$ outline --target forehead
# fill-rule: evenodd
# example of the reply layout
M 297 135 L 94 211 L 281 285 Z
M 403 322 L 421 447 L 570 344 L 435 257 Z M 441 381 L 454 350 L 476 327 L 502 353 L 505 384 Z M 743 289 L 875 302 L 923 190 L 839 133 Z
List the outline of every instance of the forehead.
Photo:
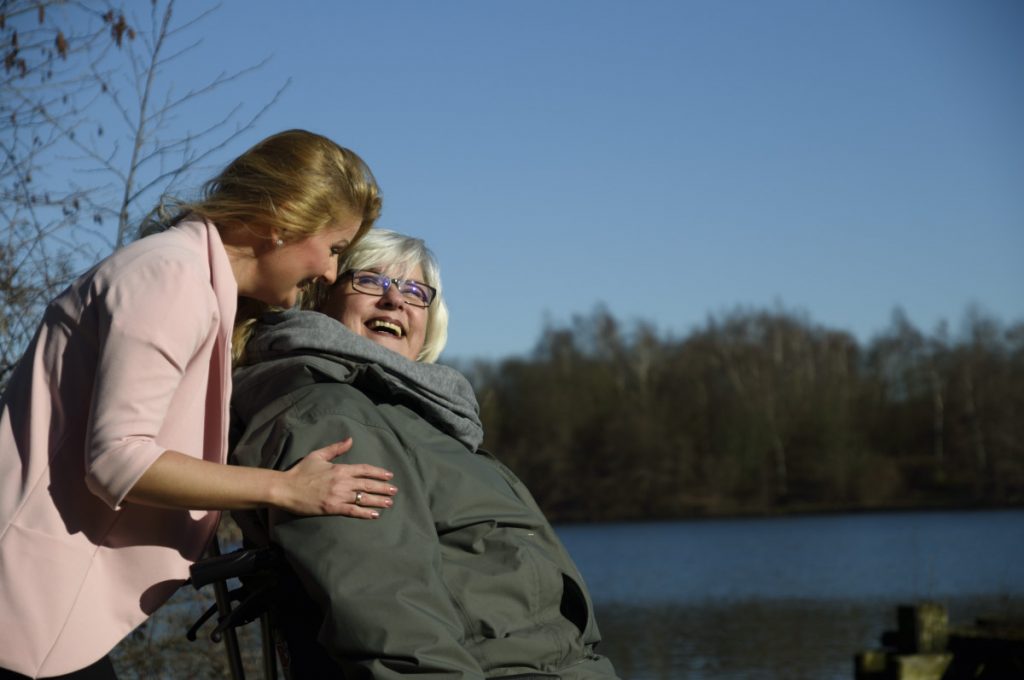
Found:
M 407 262 L 392 262 L 387 264 L 379 264 L 363 267 L 362 268 L 388 275 L 389 277 L 396 278 L 423 280 L 424 273 L 420 264 Z
M 343 220 L 326 227 L 315 234 L 313 238 L 317 238 L 323 242 L 334 243 L 351 241 L 355 236 L 361 224 L 359 220 Z

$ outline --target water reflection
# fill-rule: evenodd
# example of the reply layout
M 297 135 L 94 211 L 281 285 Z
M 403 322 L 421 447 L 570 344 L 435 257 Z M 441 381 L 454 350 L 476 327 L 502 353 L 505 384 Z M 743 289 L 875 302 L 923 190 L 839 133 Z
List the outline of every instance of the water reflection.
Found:
M 980 616 L 1024 616 L 1024 510 L 984 512 L 904 513 L 558 526 L 558 531 L 590 585 L 605 643 L 603 649 L 627 680 L 703 679 L 853 680 L 853 654 L 877 646 L 882 632 L 894 629 L 896 606 L 932 599 L 948 606 L 952 624 L 967 625 Z
M 853 680 L 853 655 L 860 650 L 876 647 L 882 631 L 895 628 L 895 601 L 847 601 L 755 600 L 725 604 L 598 605 L 598 615 L 605 642 L 601 651 L 612 659 L 623 680 Z M 980 615 L 1024 617 L 1024 599 L 967 597 L 947 600 L 952 622 L 967 624 Z

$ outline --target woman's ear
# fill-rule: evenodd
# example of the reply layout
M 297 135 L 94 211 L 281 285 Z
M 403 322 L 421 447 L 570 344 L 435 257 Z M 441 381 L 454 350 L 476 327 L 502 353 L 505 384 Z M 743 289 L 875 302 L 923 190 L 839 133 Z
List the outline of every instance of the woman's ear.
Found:
M 275 227 L 271 227 L 267 229 L 267 236 L 271 244 L 276 247 L 284 246 L 285 240 L 283 231 Z

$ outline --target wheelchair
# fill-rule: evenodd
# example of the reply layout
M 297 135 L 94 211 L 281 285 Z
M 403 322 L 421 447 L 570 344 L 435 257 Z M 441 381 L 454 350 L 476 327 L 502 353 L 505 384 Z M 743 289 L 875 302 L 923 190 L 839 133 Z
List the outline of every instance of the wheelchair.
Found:
M 231 680 L 245 680 L 245 671 L 237 629 L 258 620 L 260 627 L 262 677 L 267 680 L 322 680 L 343 678 L 342 670 L 317 641 L 318 623 L 322 617 L 320 609 L 306 593 L 279 550 L 274 545 L 248 546 L 223 554 L 215 536 L 205 558 L 191 565 L 188 583 L 197 590 L 212 585 L 215 603 L 199 617 L 186 633 L 187 640 L 195 641 L 201 628 L 216 616 L 215 623 L 208 637 L 215 643 L 224 642 Z M 230 581 L 237 581 L 240 585 L 231 588 Z
M 236 629 L 259 619 L 263 676 L 267 680 L 278 680 L 278 661 L 284 680 L 338 680 L 344 678 L 342 670 L 317 642 L 317 624 L 322 615 L 319 608 L 305 592 L 278 549 L 271 545 L 260 547 L 244 547 L 222 555 L 215 536 L 206 557 L 191 566 L 189 583 L 198 590 L 212 584 L 216 602 L 197 619 L 185 635 L 191 641 L 195 641 L 201 628 L 216 615 L 216 622 L 209 636 L 212 641 L 225 644 L 231 680 L 245 680 L 245 671 Z M 551 680 L 552 674 L 526 673 L 509 676 L 501 676 L 501 680 Z M 230 589 L 228 582 L 235 579 L 242 584 Z
M 285 680 L 292 680 L 286 648 L 278 649 L 272 611 L 277 597 L 276 586 L 284 559 L 274 547 L 248 548 L 244 547 L 225 554 L 221 553 L 218 540 L 214 538 L 208 551 L 208 557 L 191 565 L 188 583 L 198 590 L 212 585 L 216 602 L 200 616 L 185 634 L 189 641 L 195 641 L 201 628 L 216 614 L 216 622 L 208 637 L 215 643 L 224 642 L 231 680 L 245 680 L 245 674 L 237 632 L 237 628 L 259 619 L 263 676 L 267 680 L 278 680 L 278 657 L 280 653 Z M 242 584 L 232 589 L 228 586 L 230 580 L 237 580 Z

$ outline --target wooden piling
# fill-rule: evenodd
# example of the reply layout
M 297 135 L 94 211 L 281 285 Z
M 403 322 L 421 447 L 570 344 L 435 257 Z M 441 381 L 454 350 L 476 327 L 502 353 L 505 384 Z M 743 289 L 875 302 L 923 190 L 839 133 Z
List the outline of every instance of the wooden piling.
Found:
M 896 651 L 906 654 L 928 654 L 945 652 L 947 647 L 949 627 L 948 614 L 945 606 L 935 602 L 924 602 L 919 604 L 899 606 L 897 610 L 898 630 L 899 639 Z
M 855 680 L 1024 680 L 1024 622 L 980 620 L 972 627 L 950 628 L 946 606 L 933 602 L 924 602 L 916 605 L 898 606 L 897 611 L 897 630 L 884 632 L 881 637 L 882 649 L 865 650 L 855 655 Z

